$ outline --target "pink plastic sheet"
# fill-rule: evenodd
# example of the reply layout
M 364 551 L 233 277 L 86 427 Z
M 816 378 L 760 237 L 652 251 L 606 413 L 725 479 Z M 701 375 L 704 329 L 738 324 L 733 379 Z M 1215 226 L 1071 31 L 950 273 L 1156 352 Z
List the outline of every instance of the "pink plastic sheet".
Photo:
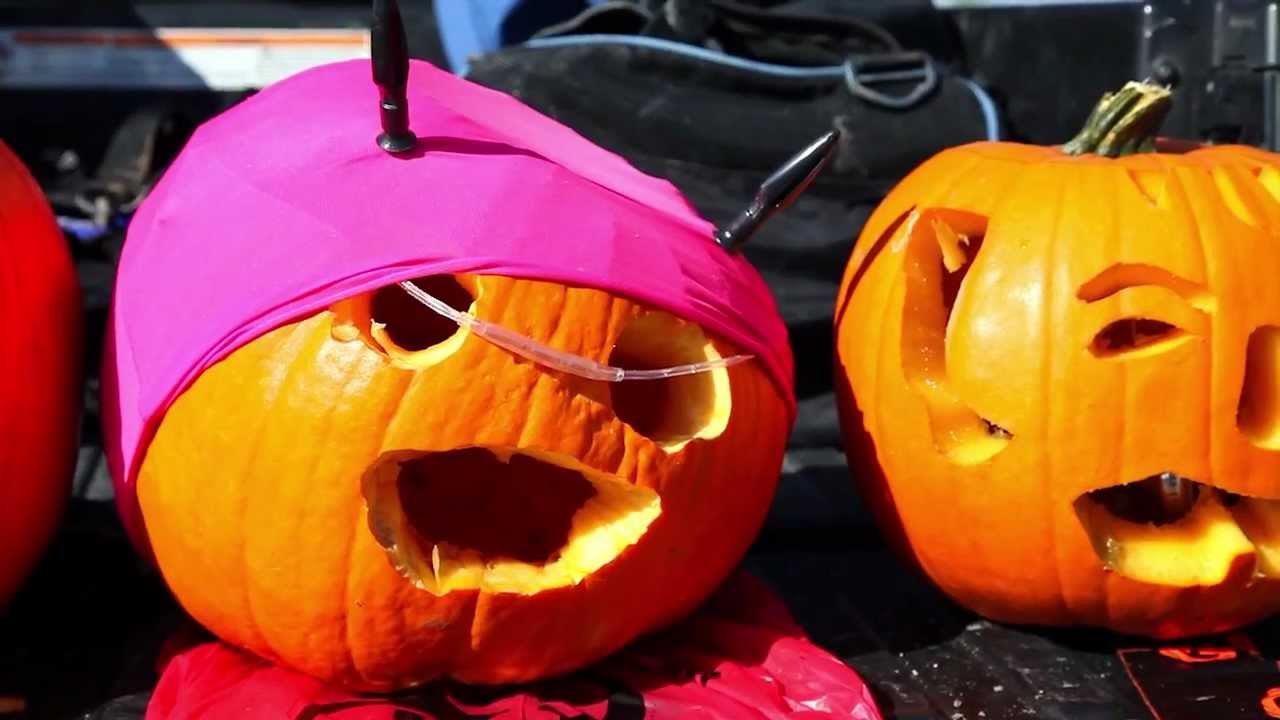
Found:
M 361 696 L 326 687 L 312 678 L 274 666 L 215 642 L 196 645 L 169 658 L 146 713 L 146 720 L 284 718 L 318 720 L 431 720 L 447 718 L 492 718 L 496 720 L 558 720 L 565 717 L 603 720 L 613 703 L 635 702 L 648 720 L 882 720 L 869 689 L 854 671 L 808 640 L 777 597 L 759 581 L 741 573 L 730 580 L 699 612 L 674 628 L 642 640 L 600 664 L 569 677 L 528 687 L 489 689 L 440 684 L 409 694 L 390 697 Z
M 765 284 L 745 260 L 715 246 L 710 223 L 699 217 L 672 184 L 642 174 L 620 158 L 504 94 L 468 82 L 421 62 L 412 63 L 408 93 L 411 124 L 421 139 L 418 150 L 399 158 L 376 148 L 378 98 L 368 61 L 352 61 L 313 68 L 270 87 L 201 127 L 140 209 L 131 225 L 117 276 L 103 372 L 103 416 L 106 446 L 122 517 L 135 543 L 147 550 L 134 492 L 135 472 L 156 425 L 174 399 L 206 368 L 257 336 L 353 294 L 432 273 L 474 272 L 549 280 L 613 291 L 690 319 L 758 358 L 791 402 L 793 365 L 783 324 Z

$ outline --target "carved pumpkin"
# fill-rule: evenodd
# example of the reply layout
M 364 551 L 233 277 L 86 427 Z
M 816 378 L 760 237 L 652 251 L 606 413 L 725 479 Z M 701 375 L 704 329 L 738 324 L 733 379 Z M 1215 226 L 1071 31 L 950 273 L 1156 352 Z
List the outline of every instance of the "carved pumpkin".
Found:
M 0 480 L 0 603 L 6 602 L 31 571 L 55 529 L 70 488 L 76 454 L 81 393 L 81 325 L 79 289 L 65 241 L 42 192 L 18 158 L 0 142 L 0 310 L 4 315 L 4 338 L 0 345 Z
M 147 532 L 169 586 L 193 616 L 227 641 L 324 679 L 374 689 L 412 685 L 443 673 L 472 682 L 519 681 L 575 668 L 694 608 L 735 565 L 755 534 L 771 499 L 785 439 L 788 409 L 774 383 L 754 362 L 669 380 L 608 383 L 548 371 L 432 314 L 394 286 L 347 301 L 253 340 L 207 371 L 170 407 L 149 448 L 137 483 Z M 624 368 L 664 367 L 731 354 L 733 349 L 684 320 L 599 290 L 491 276 L 434 276 L 417 285 L 480 317 L 569 352 Z
M 1280 156 L 1244 147 L 1215 147 L 1182 152 L 1151 152 L 1151 139 L 1169 100 L 1161 89 L 1133 84 L 1103 100 L 1080 136 L 1063 148 L 985 142 L 948 150 L 927 161 L 896 187 L 871 217 L 854 250 L 838 300 L 836 330 L 842 419 L 853 472 L 895 543 L 955 600 L 993 619 L 1019 623 L 1084 624 L 1161 637 L 1223 630 L 1262 618 L 1280 607 L 1280 288 Z
M 104 434 L 124 524 L 191 615 L 229 643 L 329 682 L 361 690 L 393 690 L 447 675 L 474 684 L 523 681 L 574 670 L 683 615 L 708 596 L 746 551 L 770 504 L 794 410 L 786 329 L 763 280 L 733 248 L 810 183 L 836 146 L 836 134 L 825 135 L 767 180 L 749 208 L 724 229 L 699 217 L 678 191 L 513 99 L 436 69 L 405 59 L 393 3 L 375 3 L 375 63 L 353 61 L 312 68 L 265 89 L 199 129 L 131 222 L 115 290 L 103 376 Z

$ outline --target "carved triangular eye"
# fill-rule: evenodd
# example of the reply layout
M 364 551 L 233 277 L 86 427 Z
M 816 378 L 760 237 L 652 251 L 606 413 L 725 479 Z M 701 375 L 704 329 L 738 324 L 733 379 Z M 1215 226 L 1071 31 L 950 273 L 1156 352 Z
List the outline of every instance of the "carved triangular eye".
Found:
M 729 223 L 716 231 L 715 236 L 718 244 L 733 253 L 744 243 L 775 213 L 789 206 L 813 183 L 834 154 L 841 136 L 838 130 L 832 130 L 821 136 L 774 171 L 759 187 L 750 205 Z
M 1126 317 L 1111 322 L 1096 334 L 1090 346 L 1090 350 L 1095 356 L 1109 358 L 1124 357 L 1141 350 L 1144 357 L 1157 349 L 1172 348 L 1172 343 L 1186 332 L 1171 323 L 1156 319 L 1139 317 Z

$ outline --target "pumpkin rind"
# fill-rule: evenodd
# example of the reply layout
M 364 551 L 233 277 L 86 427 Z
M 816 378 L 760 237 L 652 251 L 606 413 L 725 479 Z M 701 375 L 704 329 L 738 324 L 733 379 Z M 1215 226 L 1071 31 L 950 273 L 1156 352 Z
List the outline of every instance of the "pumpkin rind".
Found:
M 0 343 L 0 604 L 6 603 L 33 568 L 54 530 L 69 493 L 76 455 L 81 394 L 82 326 L 79 288 L 64 238 L 39 187 L 17 157 L 0 142 L 0 311 L 3 315 L 4 338 Z
M 399 689 L 443 675 L 478 683 L 522 681 L 575 669 L 694 608 L 737 563 L 760 525 L 771 499 L 786 438 L 787 405 L 768 375 L 754 362 L 715 371 L 726 377 L 732 411 L 715 437 L 694 437 L 679 446 L 642 435 L 616 416 L 609 385 L 547 371 L 477 337 L 468 336 L 425 366 L 383 351 L 348 307 L 335 307 L 256 338 L 205 372 L 169 408 L 147 450 L 137 484 L 145 524 L 158 564 L 177 597 L 194 617 L 227 641 L 330 682 L 367 690 Z M 399 572 L 371 529 L 361 479 L 386 453 L 448 451 L 475 446 L 568 459 L 654 492 L 662 509 L 637 541 L 580 581 L 531 592 L 421 589 Z M 630 323 L 649 312 L 637 303 L 598 290 L 481 275 L 476 316 L 603 363 Z M 721 353 L 731 349 L 712 339 Z
M 1267 381 L 1246 380 L 1246 367 L 1269 368 L 1267 359 L 1250 360 L 1249 341 L 1255 329 L 1280 324 L 1280 242 L 1280 157 L 1242 147 L 1216 147 L 1179 155 L 1139 154 L 1112 159 L 1007 143 L 981 143 L 943 151 L 908 176 L 872 215 L 859 239 L 840 289 L 835 320 L 837 377 L 845 436 L 853 472 L 891 537 L 949 596 L 990 618 L 1017 623 L 1085 624 L 1162 637 L 1225 630 L 1280 610 L 1280 582 L 1244 570 L 1215 585 L 1180 587 L 1139 582 L 1105 570 L 1072 506 L 1085 493 L 1169 472 L 1242 496 L 1280 500 L 1280 453 L 1250 437 L 1245 424 L 1263 428 L 1280 410 Z M 1008 435 L 999 447 L 965 462 L 947 454 L 936 424 L 960 422 L 910 378 L 922 361 L 957 407 Z M 940 278 L 950 277 L 944 247 L 921 251 L 922 222 L 982 224 L 980 250 L 964 260 L 964 274 L 950 307 L 937 307 Z M 1129 316 L 1176 325 L 1180 334 L 1112 353 L 1094 343 L 1107 324 Z M 920 307 L 910 307 L 912 276 L 925 284 Z M 921 346 L 935 349 L 922 360 L 913 356 Z

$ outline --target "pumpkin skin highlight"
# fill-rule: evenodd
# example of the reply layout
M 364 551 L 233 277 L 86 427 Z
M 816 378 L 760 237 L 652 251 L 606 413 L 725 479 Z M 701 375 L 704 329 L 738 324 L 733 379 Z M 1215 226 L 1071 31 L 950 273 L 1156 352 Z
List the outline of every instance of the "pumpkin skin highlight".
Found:
M 228 642 L 326 681 L 378 692 L 415 685 L 442 675 L 473 683 L 514 682 L 567 673 L 692 610 L 738 563 L 763 520 L 776 484 L 788 427 L 787 404 L 766 372 L 753 361 L 695 377 L 715 386 L 709 393 L 670 391 L 667 422 L 643 413 L 647 436 L 619 417 L 625 390 L 549 371 L 461 330 L 425 349 L 405 351 L 369 313 L 380 301 L 364 296 L 273 331 L 243 346 L 201 375 L 169 408 L 147 450 L 138 477 L 139 500 L 156 561 L 177 598 L 197 620 Z M 402 522 L 419 497 L 437 503 L 464 496 L 480 482 L 463 469 L 481 449 L 525 466 L 535 461 L 576 469 L 600 484 L 594 494 L 654 500 L 620 527 L 615 556 L 570 558 L 599 567 L 553 573 L 525 563 L 489 571 L 466 563 L 456 547 L 448 550 L 434 579 L 431 552 L 402 553 L 425 536 Z M 633 359 L 656 347 L 655 364 L 669 364 L 673 338 L 700 328 L 600 290 L 492 276 L 460 276 L 457 282 L 472 291 L 472 313 L 559 349 L 607 363 L 623 339 Z M 439 487 L 405 490 L 403 468 L 448 474 Z M 398 506 L 383 480 L 388 463 L 404 459 Z M 469 507 L 456 508 L 473 524 L 509 527 Z M 520 503 L 536 509 L 552 499 L 512 484 L 510 493 L 529 493 Z M 509 478 L 484 478 L 484 484 L 533 480 L 514 466 Z M 551 493 L 581 499 L 584 493 L 565 485 Z M 710 337 L 720 355 L 732 349 Z M 565 525 L 562 511 L 550 525 Z
M 79 287 L 66 242 L 38 185 L 17 157 L 0 142 L 0 245 L 4 255 L 0 265 L 0 311 L 4 317 L 5 336 L 0 345 L 0 606 L 7 602 L 32 570 L 56 528 L 69 493 L 76 456 L 81 402 L 82 323 Z
M 894 546 L 957 602 L 989 618 L 1014 623 L 1100 626 L 1127 633 L 1172 637 L 1221 631 L 1259 620 L 1280 608 L 1280 583 L 1264 574 L 1276 545 L 1275 500 L 1280 499 L 1280 456 L 1272 432 L 1280 418 L 1280 369 L 1268 329 L 1280 325 L 1280 286 L 1271 279 L 1280 268 L 1280 157 L 1259 150 L 1224 146 L 1179 154 L 1147 153 L 1122 157 L 1068 156 L 1056 148 L 979 142 L 942 152 L 905 178 L 871 216 L 849 261 L 836 306 L 836 371 L 842 423 L 852 472 Z M 1256 549 L 1189 521 L 1166 526 L 1136 525 L 1109 540 L 1113 550 L 1130 541 L 1146 583 L 1104 567 L 1107 540 L 1076 505 L 1105 490 L 1165 472 L 1195 480 L 1208 492 L 1225 491 L 1271 519 L 1252 518 L 1236 509 L 1213 529 L 1239 524 Z M 1107 330 L 1115 323 L 1143 322 L 1165 334 L 1111 346 Z M 1205 567 L 1179 567 L 1178 552 Z M 1106 533 L 1121 533 L 1121 521 L 1111 518 Z

